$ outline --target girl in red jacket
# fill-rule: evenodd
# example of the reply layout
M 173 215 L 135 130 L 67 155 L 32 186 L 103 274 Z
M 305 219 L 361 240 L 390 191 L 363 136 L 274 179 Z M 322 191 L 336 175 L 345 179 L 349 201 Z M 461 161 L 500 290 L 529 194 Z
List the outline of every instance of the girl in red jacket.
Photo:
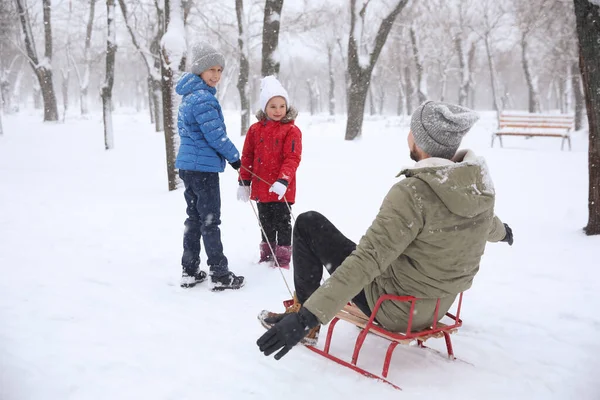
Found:
M 256 114 L 259 121 L 251 125 L 246 136 L 241 159 L 242 164 L 237 199 L 245 202 L 251 199 L 257 201 L 260 224 L 265 232 L 261 232 L 262 238 L 260 245 L 260 262 L 273 261 L 270 246 L 275 252 L 275 256 L 280 267 L 288 269 L 292 253 L 291 248 L 292 231 L 290 207 L 295 201 L 296 183 L 295 175 L 300 162 L 302 149 L 301 132 L 294 122 L 297 112 L 294 108 L 289 106 L 288 93 L 274 76 L 268 76 L 262 79 L 260 96 L 261 110 Z

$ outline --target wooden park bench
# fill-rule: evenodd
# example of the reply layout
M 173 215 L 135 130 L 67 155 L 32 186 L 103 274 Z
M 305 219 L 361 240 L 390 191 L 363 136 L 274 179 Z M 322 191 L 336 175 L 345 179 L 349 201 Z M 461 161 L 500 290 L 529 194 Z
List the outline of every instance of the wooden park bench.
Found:
M 446 313 L 445 316 L 449 318 L 452 323 L 446 324 L 438 321 L 438 315 L 440 300 L 438 298 L 431 326 L 423 331 L 412 332 L 411 328 L 415 303 L 418 299 L 411 296 L 384 295 L 379 298 L 370 317 L 361 312 L 356 306 L 350 303 L 333 318 L 329 325 L 324 350 L 311 346 L 306 346 L 311 350 L 325 357 L 364 375 L 388 383 L 397 389 L 401 389 L 385 379 L 388 374 L 390 362 L 395 348 L 399 344 L 407 345 L 416 340 L 418 347 L 425 348 L 424 342 L 433 338 L 444 338 L 449 358 L 455 360 L 450 334 L 455 333 L 462 324 L 460 317 L 463 293 L 460 293 L 456 314 Z M 359 354 L 365 340 L 369 332 L 390 341 L 383 365 L 382 378 L 357 366 Z M 390 332 L 381 327 L 374 319 L 383 301 L 411 302 L 409 321 L 405 332 Z M 361 331 L 356 340 L 352 357 L 349 363 L 331 354 L 330 347 L 334 329 L 340 319 L 360 327 Z
M 503 147 L 502 136 L 522 136 L 527 138 L 536 137 L 555 137 L 562 138 L 561 149 L 562 151 L 566 140 L 569 146 L 569 151 L 571 148 L 570 133 L 574 123 L 574 116 L 565 114 L 540 114 L 526 113 L 504 112 L 500 114 L 498 130 L 493 133 L 491 145 L 493 148 L 495 138 L 498 137 L 501 147 Z

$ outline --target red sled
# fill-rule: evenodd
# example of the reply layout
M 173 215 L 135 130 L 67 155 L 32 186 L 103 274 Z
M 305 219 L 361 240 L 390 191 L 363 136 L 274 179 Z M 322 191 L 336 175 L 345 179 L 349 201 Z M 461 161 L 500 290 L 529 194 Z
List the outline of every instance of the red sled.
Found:
M 427 348 L 424 344 L 427 339 L 444 337 L 449 359 L 455 360 L 450 334 L 456 332 L 462 324 L 460 317 L 463 293 L 460 293 L 456 315 L 448 312 L 444 315 L 454 323 L 448 324 L 439 322 L 438 317 L 440 298 L 437 301 L 432 324 L 428 329 L 416 332 L 411 332 L 412 322 L 415 303 L 418 299 L 412 296 L 383 295 L 378 300 L 370 317 L 368 317 L 353 304 L 349 302 L 333 319 L 329 325 L 324 350 L 311 346 L 305 346 L 314 352 L 366 376 L 389 384 L 400 391 L 402 389 L 384 378 L 388 376 L 389 366 L 393 352 L 398 344 L 408 345 L 415 340 L 420 348 Z M 363 344 L 369 332 L 390 341 L 383 365 L 382 378 L 357 366 L 358 357 Z M 382 303 L 389 300 L 403 302 L 411 302 L 409 319 L 406 332 L 402 333 L 387 331 L 374 321 L 376 315 Z M 356 340 L 351 361 L 351 364 L 329 353 L 333 332 L 337 323 L 341 319 L 353 324 L 362 329 Z M 284 301 L 284 305 L 289 306 L 293 300 Z

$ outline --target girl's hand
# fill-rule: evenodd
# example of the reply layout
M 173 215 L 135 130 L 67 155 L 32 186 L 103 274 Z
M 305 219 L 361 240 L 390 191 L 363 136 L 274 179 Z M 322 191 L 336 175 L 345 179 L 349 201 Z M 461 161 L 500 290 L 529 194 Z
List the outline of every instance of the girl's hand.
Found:
M 272 192 L 278 195 L 278 199 L 281 200 L 283 197 L 287 189 L 287 181 L 286 184 L 282 183 L 281 180 L 278 180 L 270 187 L 269 192 Z
M 245 202 L 248 202 L 250 198 L 250 186 L 243 186 L 243 185 L 238 187 L 237 194 L 237 200 Z

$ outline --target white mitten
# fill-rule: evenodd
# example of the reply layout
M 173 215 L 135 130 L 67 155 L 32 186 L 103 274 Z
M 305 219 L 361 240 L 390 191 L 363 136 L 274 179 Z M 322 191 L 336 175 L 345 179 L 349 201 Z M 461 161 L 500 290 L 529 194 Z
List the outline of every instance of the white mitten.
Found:
M 250 198 L 250 186 L 239 186 L 237 192 L 237 200 L 245 202 L 248 202 Z
M 278 199 L 281 200 L 283 197 L 287 189 L 287 186 L 282 183 L 277 181 L 270 187 L 269 192 L 272 192 L 278 195 Z

